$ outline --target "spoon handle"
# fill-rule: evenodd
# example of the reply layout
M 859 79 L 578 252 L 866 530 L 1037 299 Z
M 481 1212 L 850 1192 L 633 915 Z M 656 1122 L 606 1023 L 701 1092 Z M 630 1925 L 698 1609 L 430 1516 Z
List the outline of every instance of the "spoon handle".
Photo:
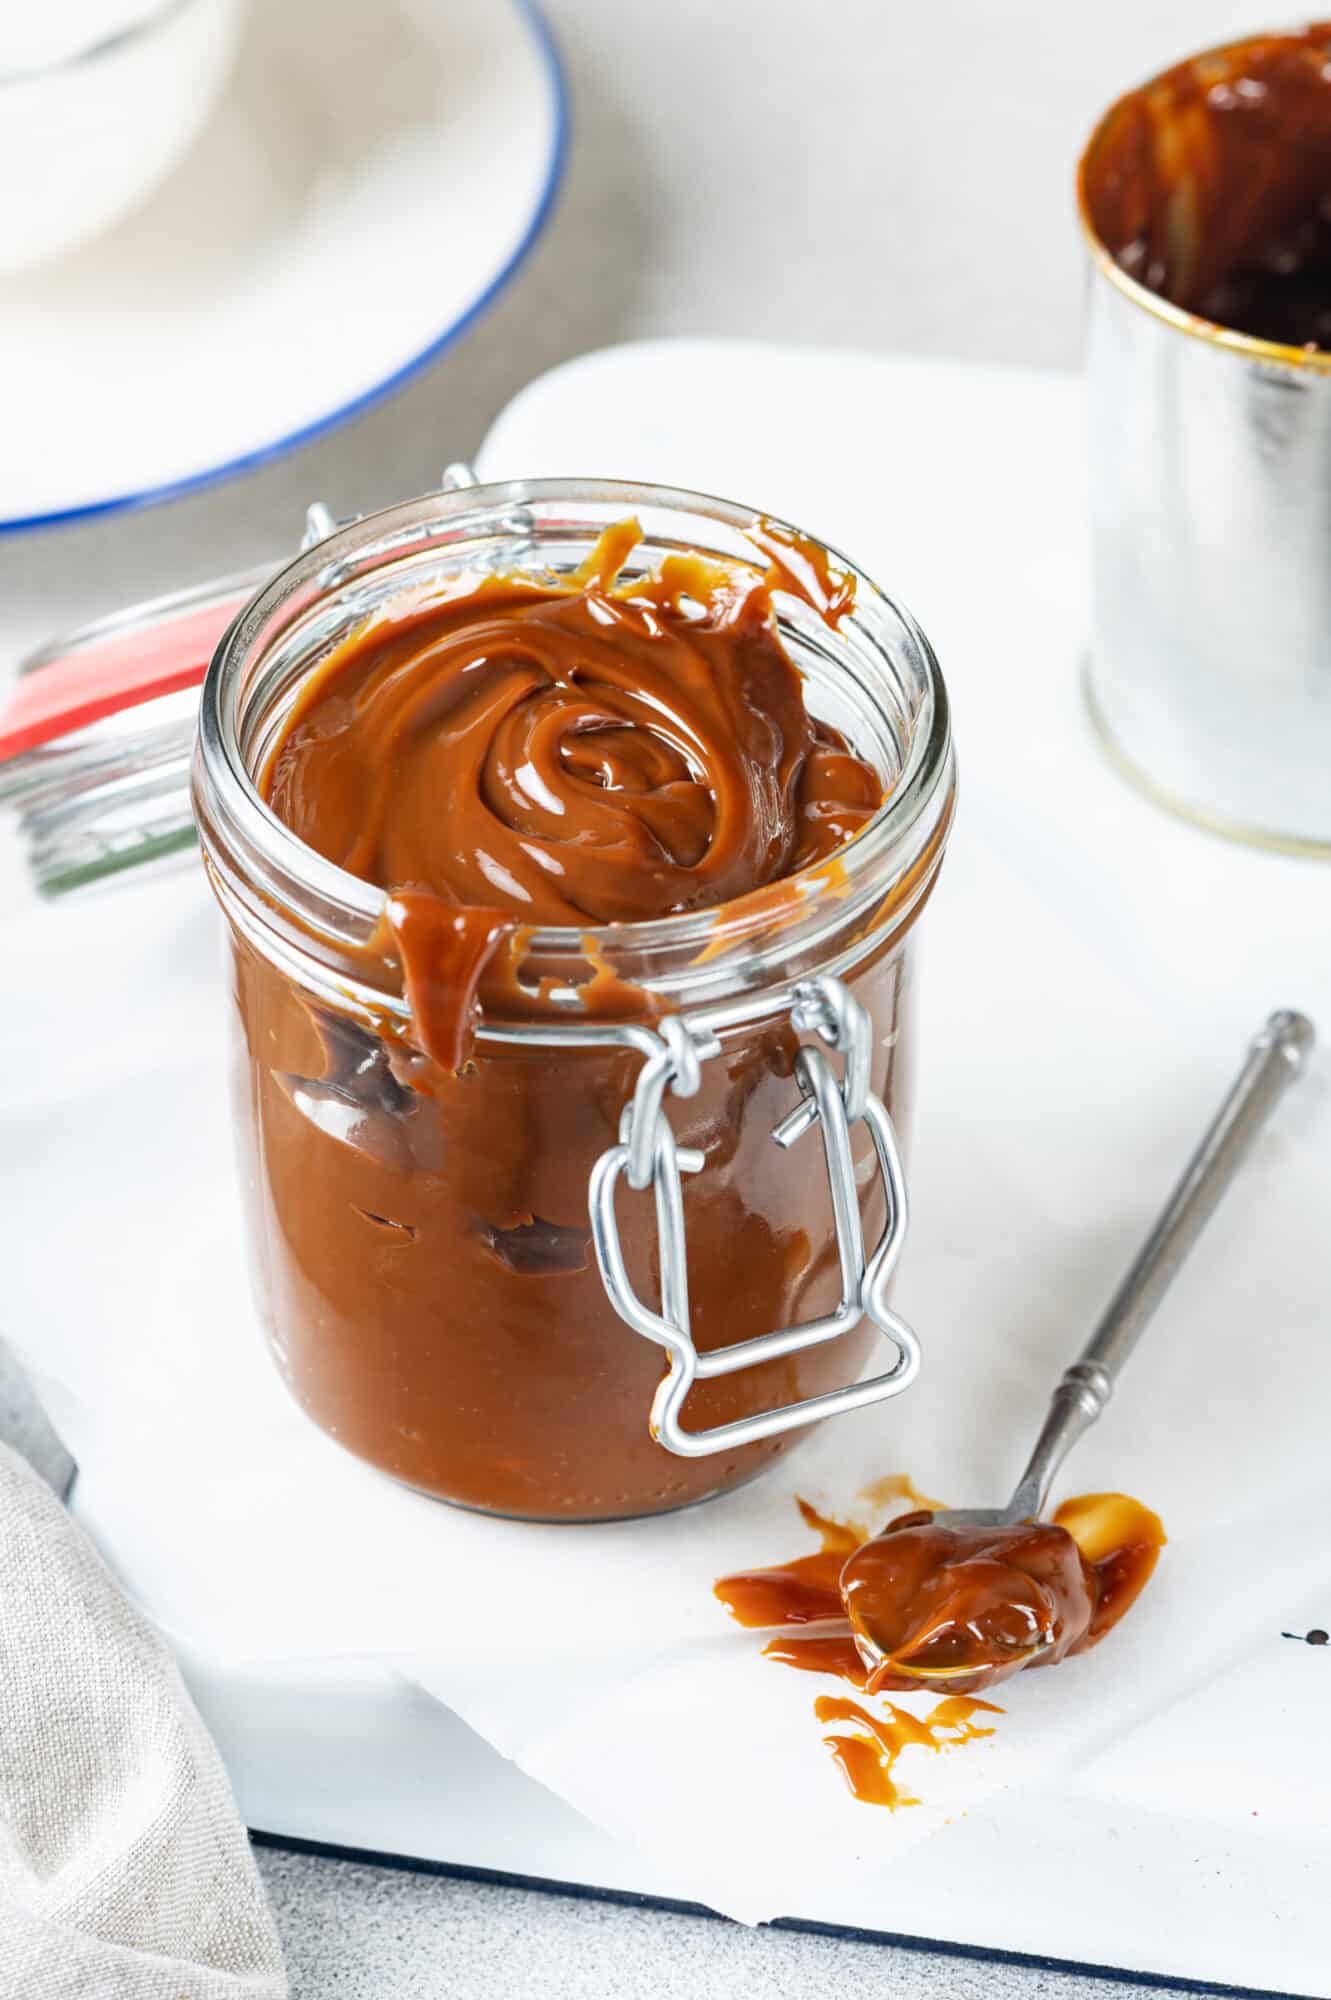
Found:
M 1140 1251 L 1110 1301 L 1079 1359 L 1068 1368 L 1055 1390 L 1045 1423 L 1008 1511 L 1017 1520 L 1039 1515 L 1054 1477 L 1073 1444 L 1102 1413 L 1111 1396 L 1115 1380 L 1134 1349 L 1146 1325 L 1288 1084 L 1301 1072 L 1316 1039 L 1311 1021 L 1293 1010 L 1274 1012 L 1247 1050 L 1243 1066 Z

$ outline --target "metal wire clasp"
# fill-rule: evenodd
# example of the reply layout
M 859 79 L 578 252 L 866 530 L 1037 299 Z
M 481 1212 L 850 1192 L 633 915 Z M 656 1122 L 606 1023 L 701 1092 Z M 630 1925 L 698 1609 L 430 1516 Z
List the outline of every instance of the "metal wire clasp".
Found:
M 908 1217 L 905 1183 L 894 1127 L 885 1105 L 869 1089 L 872 1029 L 868 1014 L 839 979 L 818 977 L 794 988 L 789 1015 L 798 1031 L 812 1034 L 844 1059 L 840 1080 L 823 1047 L 812 1041 L 800 1046 L 794 1067 L 802 1098 L 771 1135 L 786 1150 L 815 1126 L 822 1136 L 841 1275 L 841 1301 L 830 1315 L 700 1354 L 694 1346 L 690 1321 L 682 1175 L 703 1170 L 703 1153 L 678 1146 L 663 1106 L 668 1092 L 687 1099 L 699 1089 L 701 1063 L 721 1052 L 714 1027 L 676 1015 L 664 1019 L 621 1118 L 619 1141 L 599 1158 L 590 1178 L 589 1205 L 594 1249 L 607 1295 L 618 1314 L 635 1332 L 665 1348 L 670 1362 L 651 1406 L 650 1429 L 658 1443 L 680 1456 L 695 1457 L 742 1445 L 899 1394 L 919 1372 L 919 1343 L 912 1329 L 886 1306 L 886 1289 L 903 1242 Z M 702 1431 L 686 1431 L 680 1421 L 682 1407 L 695 1381 L 735 1372 L 842 1336 L 867 1317 L 897 1349 L 889 1370 L 846 1387 Z M 637 1190 L 653 1189 L 659 1238 L 660 1310 L 655 1312 L 637 1296 L 628 1278 L 614 1202 L 621 1175 Z M 866 1257 L 850 1139 L 851 1126 L 863 1121 L 871 1134 L 886 1195 L 886 1226 L 871 1256 Z

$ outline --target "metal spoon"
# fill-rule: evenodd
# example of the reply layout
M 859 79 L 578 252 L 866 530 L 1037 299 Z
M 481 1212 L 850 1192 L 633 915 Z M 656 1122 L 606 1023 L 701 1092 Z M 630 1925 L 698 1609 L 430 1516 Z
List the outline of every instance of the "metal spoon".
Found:
M 932 1515 L 933 1524 L 946 1528 L 1004 1528 L 1039 1518 L 1052 1483 L 1071 1448 L 1102 1413 L 1111 1398 L 1114 1383 L 1160 1301 L 1289 1083 L 1302 1071 L 1316 1039 L 1311 1021 L 1293 1010 L 1274 1012 L 1250 1046 L 1239 1074 L 1151 1232 L 1111 1300 L 1079 1359 L 1066 1370 L 1054 1391 L 1044 1425 L 1010 1501 L 1003 1508 L 943 1510 Z M 888 1655 L 848 1603 L 857 1648 L 870 1670 L 882 1664 Z M 974 1667 L 926 1668 L 893 1659 L 893 1668 L 931 1685 L 973 1673 Z M 1026 1665 L 1049 1647 L 1047 1642 L 1033 1646 L 1019 1661 Z

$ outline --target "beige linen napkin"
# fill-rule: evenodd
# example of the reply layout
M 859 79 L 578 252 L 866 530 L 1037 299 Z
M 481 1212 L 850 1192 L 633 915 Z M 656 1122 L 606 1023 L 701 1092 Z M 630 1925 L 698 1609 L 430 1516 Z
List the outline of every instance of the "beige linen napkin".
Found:
M 125 1599 L 89 1541 L 30 1467 L 0 1444 L 0 2000 L 281 2000 L 287 1989 L 277 1937 L 221 1762 L 160 1637 Z

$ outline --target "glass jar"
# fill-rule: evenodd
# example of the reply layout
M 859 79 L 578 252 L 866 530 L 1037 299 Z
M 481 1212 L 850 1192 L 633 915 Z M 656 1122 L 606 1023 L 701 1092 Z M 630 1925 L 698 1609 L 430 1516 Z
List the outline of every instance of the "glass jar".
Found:
M 799 875 L 726 905 L 645 922 L 521 933 L 521 966 L 482 1001 L 472 1057 L 455 1076 L 434 1070 L 417 1047 L 379 890 L 311 851 L 268 809 L 255 785 L 303 679 L 334 645 L 385 603 L 468 570 L 573 570 L 607 524 L 634 514 L 644 530 L 626 576 L 681 550 L 755 564 L 749 509 L 672 489 L 588 480 L 541 480 L 438 494 L 359 520 L 302 555 L 254 597 L 223 639 L 205 682 L 193 787 L 205 863 L 231 930 L 242 1167 L 259 1303 L 283 1377 L 302 1408 L 345 1448 L 411 1486 L 479 1509 L 532 1519 L 589 1520 L 650 1514 L 727 1490 L 768 1464 L 812 1418 L 898 1391 L 915 1371 L 915 1340 L 885 1302 L 906 1213 L 894 1133 L 909 1089 L 909 933 L 935 881 L 953 811 L 953 765 L 945 689 L 919 628 L 857 571 L 855 608 L 834 631 L 793 595 L 775 598 L 784 642 L 805 678 L 810 711 L 836 726 L 883 775 L 888 800 L 852 843 Z M 880 1333 L 888 1338 L 875 1375 L 860 1379 Z

